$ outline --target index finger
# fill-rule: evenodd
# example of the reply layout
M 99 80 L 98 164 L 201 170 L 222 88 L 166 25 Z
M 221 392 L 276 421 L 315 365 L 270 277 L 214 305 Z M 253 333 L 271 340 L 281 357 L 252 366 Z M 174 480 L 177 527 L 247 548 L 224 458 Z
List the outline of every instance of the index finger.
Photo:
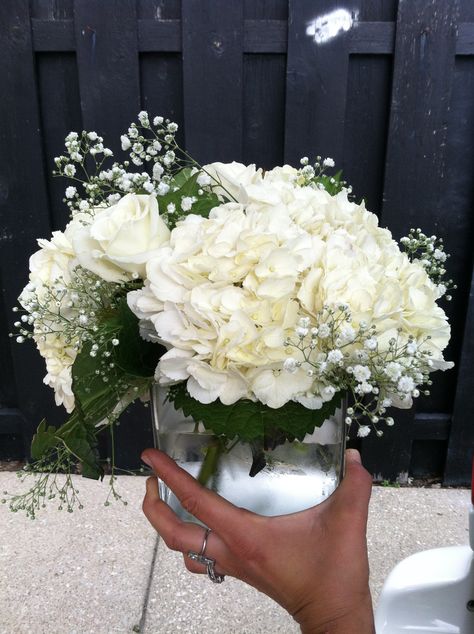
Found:
M 163 481 L 174 493 L 185 510 L 208 526 L 217 532 L 223 531 L 226 536 L 248 529 L 248 518 L 251 512 L 240 509 L 217 494 L 199 484 L 194 477 L 178 466 L 174 460 L 164 453 L 155 449 L 147 449 L 142 454 L 141 458 Z

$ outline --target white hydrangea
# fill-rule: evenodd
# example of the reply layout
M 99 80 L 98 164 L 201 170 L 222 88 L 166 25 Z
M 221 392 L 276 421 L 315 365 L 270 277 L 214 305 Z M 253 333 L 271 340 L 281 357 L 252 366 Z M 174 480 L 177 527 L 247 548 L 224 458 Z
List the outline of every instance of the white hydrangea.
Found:
M 235 199 L 213 208 L 208 218 L 191 214 L 177 224 L 170 237 L 146 263 L 146 287 L 129 295 L 129 306 L 143 319 L 153 325 L 159 338 L 169 349 L 160 362 L 156 377 L 163 384 L 186 380 L 190 394 L 202 402 L 232 403 L 241 398 L 257 399 L 275 408 L 291 400 L 307 403 L 309 393 L 314 407 L 331 397 L 319 371 L 312 374 L 289 362 L 285 340 L 296 332 L 309 335 L 307 327 L 299 322 L 301 318 L 314 316 L 325 306 L 347 305 L 351 312 L 351 323 L 328 356 L 329 369 L 344 361 L 340 346 L 348 342 L 360 324 L 374 324 L 377 329 L 376 347 L 380 354 L 389 349 L 390 341 L 398 336 L 418 343 L 432 337 L 423 345 L 432 352 L 433 359 L 442 362 L 442 352 L 449 339 L 449 327 L 443 310 L 436 304 L 437 290 L 419 263 L 409 261 L 392 238 L 390 232 L 379 227 L 376 216 L 348 199 L 346 190 L 336 195 L 309 186 L 299 187 L 294 182 L 294 169 L 287 166 L 264 173 L 253 166 L 216 163 L 204 167 L 212 177 L 214 190 L 220 195 Z M 313 336 L 315 359 L 322 341 L 329 342 L 330 328 L 322 322 Z M 387 365 L 387 376 L 395 382 L 401 377 L 403 368 L 397 363 Z M 366 371 L 360 370 L 360 390 L 366 394 L 373 390 Z M 357 350 L 356 362 L 362 367 L 368 355 L 364 350 Z M 296 350 L 291 349 L 292 357 L 301 362 Z
M 50 241 L 42 239 L 38 240 L 40 249 L 31 256 L 29 264 L 30 268 L 29 282 L 19 297 L 20 304 L 27 310 L 32 313 L 30 322 L 36 315 L 35 304 L 41 303 L 44 312 L 50 310 L 54 316 L 60 309 L 65 318 L 74 319 L 74 309 L 69 307 L 70 294 L 66 289 L 71 280 L 72 269 L 77 263 L 71 239 L 71 229 L 76 224 L 73 220 L 64 232 L 54 231 Z M 71 368 L 77 354 L 76 350 L 62 338 L 57 326 L 51 318 L 50 322 L 46 317 L 40 329 L 35 323 L 33 337 L 39 351 L 45 360 L 47 372 L 43 382 L 54 389 L 56 404 L 64 406 L 69 413 L 74 409 L 74 397 L 72 391 L 72 383 Z M 54 298 L 50 292 L 54 291 Z
M 57 334 L 41 337 L 35 337 L 39 353 L 45 358 L 47 373 L 43 380 L 43 383 L 54 389 L 56 406 L 63 405 L 68 413 L 72 412 L 74 408 L 74 395 L 72 389 L 72 366 L 75 360 L 77 353 L 74 348 L 69 345 Z

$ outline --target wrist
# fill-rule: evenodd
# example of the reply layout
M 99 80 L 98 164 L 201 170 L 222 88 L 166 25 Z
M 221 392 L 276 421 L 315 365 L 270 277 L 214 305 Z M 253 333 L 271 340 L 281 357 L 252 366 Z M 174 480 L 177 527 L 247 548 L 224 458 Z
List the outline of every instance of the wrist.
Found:
M 351 607 L 337 609 L 329 612 L 326 607 L 322 609 L 320 602 L 308 606 L 303 612 L 294 616 L 300 626 L 302 634 L 375 634 L 375 629 L 372 602 L 370 592 L 356 604 Z

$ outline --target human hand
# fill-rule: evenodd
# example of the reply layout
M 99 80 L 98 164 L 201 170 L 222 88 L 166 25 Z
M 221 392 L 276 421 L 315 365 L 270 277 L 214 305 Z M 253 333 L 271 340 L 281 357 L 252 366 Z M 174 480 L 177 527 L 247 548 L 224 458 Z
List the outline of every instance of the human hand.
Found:
M 347 450 L 345 476 L 340 486 L 326 501 L 305 511 L 277 517 L 264 517 L 236 507 L 215 493 L 203 487 L 164 453 L 148 448 L 141 457 L 176 495 L 185 509 L 211 529 L 205 554 L 216 561 L 215 568 L 217 573 L 236 577 L 268 595 L 286 609 L 300 625 L 304 634 L 373 634 L 374 630 L 372 604 L 368 583 L 369 573 L 366 538 L 366 526 L 372 478 L 362 466 L 357 450 Z M 207 568 L 187 556 L 188 551 L 199 552 L 203 544 L 204 530 L 200 525 L 181 521 L 159 497 L 157 478 L 147 479 L 147 489 L 143 504 L 143 512 L 170 549 L 182 552 L 187 569 L 195 573 L 205 573 Z

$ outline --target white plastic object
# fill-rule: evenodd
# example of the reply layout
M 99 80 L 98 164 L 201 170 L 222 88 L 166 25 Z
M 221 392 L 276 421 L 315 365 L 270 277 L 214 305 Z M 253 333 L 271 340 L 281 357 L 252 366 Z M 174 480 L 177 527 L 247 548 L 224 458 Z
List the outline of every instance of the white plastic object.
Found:
M 396 566 L 387 579 L 383 588 L 375 619 L 377 634 L 474 634 L 474 578 L 473 553 L 470 546 L 457 546 L 420 552 L 406 559 Z M 473 611 L 468 610 L 471 605 Z
M 388 576 L 381 593 L 375 618 L 376 634 L 474 634 L 474 506 L 469 511 L 469 531 L 470 545 L 450 547 L 429 550 L 417 553 L 400 562 Z

